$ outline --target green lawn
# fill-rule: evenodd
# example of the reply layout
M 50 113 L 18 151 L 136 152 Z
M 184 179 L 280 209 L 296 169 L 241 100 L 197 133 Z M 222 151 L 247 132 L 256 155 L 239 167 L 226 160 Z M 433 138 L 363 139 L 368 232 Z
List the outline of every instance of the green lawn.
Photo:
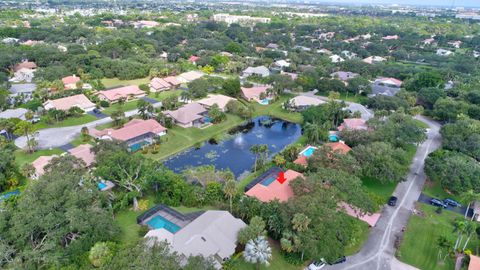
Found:
M 145 78 L 136 79 L 132 80 L 121 80 L 117 78 L 105 78 L 101 80 L 101 81 L 106 88 L 109 88 L 117 86 L 137 85 L 144 84 L 148 84 L 150 81 L 149 77 L 145 77 Z
M 270 265 L 267 267 L 263 265 L 259 268 L 263 270 L 265 269 L 278 270 L 299 270 L 304 268 L 304 266 L 298 266 L 292 265 L 285 261 L 284 257 L 280 253 L 280 248 L 279 243 L 269 239 L 270 245 L 272 249 L 272 257 L 270 261 Z M 239 270 L 255 270 L 256 266 L 250 263 L 247 263 L 243 258 L 241 253 L 235 256 L 233 260 L 234 264 L 232 269 Z
M 227 131 L 243 122 L 241 118 L 237 116 L 228 114 L 226 120 L 222 122 L 203 129 L 195 128 L 184 128 L 176 126 L 168 130 L 168 134 L 162 137 L 162 142 L 159 149 L 159 153 L 155 154 L 148 154 L 146 155 L 154 159 L 163 159 L 169 156 L 180 152 L 193 146 L 198 143 L 202 143 L 212 138 L 220 135 L 224 135 Z
M 124 112 L 136 109 L 137 107 L 138 100 L 132 100 L 121 105 L 117 103 L 113 104 L 109 107 L 105 108 L 102 112 L 108 115 L 110 115 L 117 110 L 121 106 L 123 106 L 123 110 Z M 181 90 L 173 90 L 171 91 L 167 91 L 156 93 L 150 93 L 148 96 L 149 98 L 161 101 L 171 96 L 179 96 L 181 92 Z
M 281 96 L 274 102 L 268 105 L 262 105 L 256 102 L 251 103 L 254 109 L 253 117 L 261 116 L 265 115 L 274 117 L 282 119 L 288 121 L 296 123 L 303 123 L 303 118 L 301 114 L 296 112 L 291 112 L 283 109 L 282 104 L 293 96 Z
M 427 180 L 424 187 L 423 193 L 432 197 L 435 197 L 441 199 L 450 198 L 455 200 L 460 201 L 461 197 L 447 193 L 441 186 L 440 183 L 436 182 L 429 181 Z
M 62 149 L 57 148 L 55 148 L 51 150 L 38 150 L 31 154 L 29 154 L 22 150 L 19 150 L 15 151 L 15 158 L 16 162 L 20 168 L 26 163 L 30 163 L 37 159 L 37 158 L 41 156 L 45 156 L 54 155 L 54 154 L 59 155 L 63 153 Z
M 440 236 L 446 236 L 453 244 L 457 238 L 453 232 L 453 227 L 452 223 L 455 218 L 464 218 L 459 214 L 448 211 L 443 211 L 440 215 L 435 212 L 436 208 L 429 205 L 422 204 L 419 209 L 424 212 L 425 216 L 413 215 L 410 219 L 400 248 L 397 252 L 397 257 L 402 261 L 423 270 L 441 270 L 454 269 L 454 261 L 448 257 L 444 264 L 437 264 L 438 248 L 436 242 Z M 472 238 L 468 246 L 471 250 L 475 251 L 475 246 L 479 244 L 478 240 Z
M 383 184 L 379 181 L 376 179 L 371 178 L 367 177 L 362 177 L 361 179 L 363 183 L 363 186 L 367 191 L 372 193 L 382 198 L 385 203 L 386 203 L 388 199 L 396 188 L 397 184 L 396 182 L 388 182 Z
M 69 117 L 62 121 L 56 122 L 56 121 L 51 124 L 47 124 L 46 122 L 42 120 L 34 125 L 37 129 L 52 128 L 59 127 L 63 127 L 80 125 L 85 124 L 96 120 L 98 119 L 94 116 L 88 114 L 84 114 L 78 117 Z

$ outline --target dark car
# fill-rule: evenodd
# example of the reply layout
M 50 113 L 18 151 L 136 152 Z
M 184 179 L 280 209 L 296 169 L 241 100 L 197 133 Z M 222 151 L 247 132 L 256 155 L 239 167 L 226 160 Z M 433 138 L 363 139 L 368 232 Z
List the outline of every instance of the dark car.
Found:
M 458 202 L 452 199 L 446 198 L 448 199 L 444 199 L 443 202 L 447 205 L 449 205 L 455 207 L 461 207 L 461 204 Z
M 388 201 L 388 205 L 393 206 L 395 206 L 397 202 L 398 198 L 394 196 L 391 196 Z
M 445 203 L 438 199 L 432 198 L 430 201 L 430 203 L 431 205 L 445 208 L 448 206 Z
M 347 257 L 343 256 L 339 258 L 338 259 L 331 263 L 329 263 L 329 265 L 333 265 L 342 263 L 346 262 L 346 258 Z
M 100 109 L 96 108 L 94 110 L 93 108 L 93 112 L 96 114 L 100 114 L 101 113 Z

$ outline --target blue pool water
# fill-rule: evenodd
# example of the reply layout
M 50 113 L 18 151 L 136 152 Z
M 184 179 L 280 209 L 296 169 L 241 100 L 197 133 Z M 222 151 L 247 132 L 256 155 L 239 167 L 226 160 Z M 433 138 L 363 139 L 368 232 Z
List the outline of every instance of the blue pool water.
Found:
M 15 191 L 7 192 L 5 193 L 0 195 L 0 201 L 2 201 L 2 200 L 10 198 L 12 196 L 20 194 L 20 191 L 18 190 L 13 190 Z
M 268 105 L 269 104 L 269 100 L 268 99 L 264 99 L 260 101 L 260 104 L 264 105 Z
M 308 149 L 303 152 L 303 155 L 306 157 L 310 157 L 315 152 L 315 148 L 311 147 L 308 148 Z
M 148 226 L 149 226 L 155 229 L 159 229 L 162 228 L 167 230 L 172 233 L 175 233 L 182 228 L 179 226 L 167 220 L 163 217 L 159 215 L 157 215 L 155 216 L 147 222 Z
M 267 186 L 268 186 L 273 182 L 277 179 L 276 178 L 272 176 L 270 176 L 270 177 L 262 181 L 262 185 Z
M 212 119 L 210 117 L 206 116 L 204 118 L 204 122 L 207 123 L 213 122 L 212 121 Z
M 103 182 L 99 182 L 97 185 L 100 191 L 101 190 L 102 190 L 108 186 L 104 183 Z
M 333 135 L 329 135 L 329 141 L 333 142 L 337 142 L 339 139 L 337 135 L 335 134 L 331 134 Z

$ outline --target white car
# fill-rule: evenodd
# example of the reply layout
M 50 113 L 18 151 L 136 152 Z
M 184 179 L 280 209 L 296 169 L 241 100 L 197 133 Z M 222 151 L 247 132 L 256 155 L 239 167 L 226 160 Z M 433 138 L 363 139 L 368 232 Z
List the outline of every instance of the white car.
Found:
M 319 270 L 325 267 L 326 263 L 323 259 L 319 261 L 312 261 L 310 265 L 308 266 L 308 270 Z

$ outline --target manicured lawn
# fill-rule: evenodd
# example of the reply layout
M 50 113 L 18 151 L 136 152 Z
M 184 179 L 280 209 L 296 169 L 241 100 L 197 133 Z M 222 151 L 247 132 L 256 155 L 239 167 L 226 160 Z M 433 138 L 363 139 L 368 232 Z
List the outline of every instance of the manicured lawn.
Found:
M 414 215 L 410 218 L 400 249 L 397 252 L 397 257 L 402 261 L 423 270 L 441 270 L 454 269 L 454 262 L 452 258 L 447 258 L 444 264 L 437 264 L 438 250 L 436 242 L 438 238 L 442 236 L 447 237 L 453 244 L 457 238 L 453 231 L 453 221 L 457 218 L 464 218 L 460 215 L 449 211 L 443 211 L 440 215 L 435 212 L 436 208 L 429 205 L 422 204 L 419 209 L 424 212 L 424 216 Z M 468 246 L 471 250 L 475 251 L 475 247 L 480 242 L 473 237 Z
M 435 197 L 441 199 L 450 198 L 455 200 L 460 201 L 461 197 L 447 193 L 441 186 L 440 183 L 436 182 L 429 181 L 427 180 L 424 187 L 423 193 L 432 197 Z
M 168 130 L 168 134 L 162 137 L 162 142 L 159 148 L 159 153 L 155 154 L 148 154 L 146 155 L 154 159 L 163 159 L 171 155 L 178 153 L 199 143 L 201 143 L 214 137 L 224 135 L 227 131 L 243 122 L 243 121 L 240 117 L 233 115 L 227 115 L 227 119 L 219 124 L 215 124 L 209 127 L 202 129 L 191 127 L 193 128 L 183 128 L 176 126 Z
M 253 117 L 265 115 L 274 117 L 282 119 L 288 121 L 296 123 L 303 123 L 303 118 L 301 114 L 296 112 L 291 112 L 283 109 L 282 104 L 293 96 L 282 96 L 272 103 L 268 105 L 262 105 L 256 102 L 251 103 L 254 109 L 254 113 Z
M 280 253 L 280 248 L 279 243 L 274 241 L 270 239 L 269 241 L 272 249 L 272 257 L 270 261 L 270 265 L 267 267 L 263 265 L 259 269 L 284 270 L 296 270 L 303 269 L 305 266 L 298 266 L 292 265 L 285 261 L 284 257 Z M 243 254 L 237 254 L 234 258 L 234 262 L 233 269 L 238 270 L 256 270 L 256 265 L 246 262 L 243 258 Z
M 57 122 L 55 121 L 51 124 L 47 124 L 46 122 L 42 120 L 34 125 L 37 129 L 52 128 L 59 127 L 63 127 L 80 125 L 85 124 L 96 120 L 98 119 L 94 116 L 88 114 L 84 114 L 79 117 L 69 117 L 62 121 Z
M 363 183 L 364 188 L 369 192 L 373 193 L 378 196 L 384 199 L 383 201 L 386 203 L 388 199 L 396 188 L 397 184 L 396 182 L 388 182 L 383 184 L 379 181 L 375 179 L 367 177 L 362 177 L 361 179 Z
M 123 105 L 119 105 L 118 103 L 113 104 L 109 107 L 105 108 L 102 112 L 105 114 L 110 115 L 117 110 L 121 106 L 123 106 L 123 110 L 124 112 L 132 110 L 137 109 L 137 106 L 138 100 L 132 100 L 132 101 L 124 103 Z M 166 91 L 158 93 L 150 93 L 148 96 L 149 98 L 161 101 L 168 97 L 173 96 L 179 96 L 181 92 L 181 90 L 175 90 L 171 91 Z
M 19 150 L 15 151 L 15 158 L 16 162 L 20 168 L 26 163 L 30 163 L 37 159 L 37 158 L 41 156 L 45 156 L 54 155 L 54 154 L 59 155 L 63 153 L 62 149 L 57 148 L 55 148 L 51 150 L 38 150 L 31 154 L 29 154 L 22 150 Z
M 145 77 L 145 78 L 136 79 L 132 80 L 121 80 L 117 78 L 105 78 L 101 80 L 102 82 L 106 88 L 109 88 L 117 86 L 137 85 L 144 84 L 148 84 L 150 81 L 149 77 Z

